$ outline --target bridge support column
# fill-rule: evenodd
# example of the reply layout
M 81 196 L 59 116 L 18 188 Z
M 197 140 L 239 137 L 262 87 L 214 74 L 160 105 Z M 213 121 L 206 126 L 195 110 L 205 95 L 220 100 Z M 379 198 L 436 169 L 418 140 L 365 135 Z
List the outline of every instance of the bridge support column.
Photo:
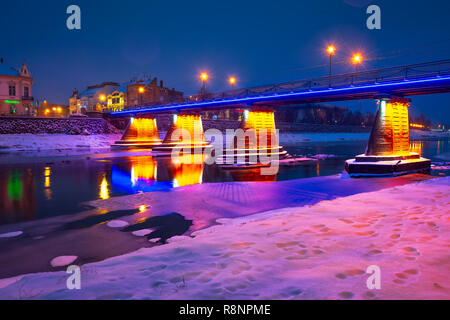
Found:
M 162 143 L 154 148 L 155 151 L 172 151 L 173 149 L 194 150 L 201 150 L 212 147 L 205 140 L 201 116 L 198 114 L 190 113 L 173 114 L 173 122 Z
M 429 171 L 431 162 L 427 159 L 423 158 L 418 154 L 410 151 L 408 108 L 410 103 L 410 99 L 387 97 L 381 97 L 377 99 L 378 107 L 376 118 L 365 154 L 359 155 L 352 159 L 346 161 L 345 169 L 350 175 L 355 177 L 360 176 L 397 175 Z
M 238 164 L 257 164 L 267 162 L 268 156 L 272 159 L 275 157 L 282 158 L 286 156 L 287 152 L 278 143 L 278 138 L 274 118 L 274 113 L 272 109 L 263 107 L 254 107 L 250 110 L 245 110 L 239 129 L 237 130 L 233 140 L 233 144 L 226 149 L 222 158 L 217 160 L 219 163 L 227 165 Z
M 154 117 L 141 117 L 135 118 L 131 117 L 128 125 L 120 141 L 116 141 L 111 147 L 116 148 L 152 148 L 157 145 L 161 144 L 161 141 L 158 130 L 156 120 Z

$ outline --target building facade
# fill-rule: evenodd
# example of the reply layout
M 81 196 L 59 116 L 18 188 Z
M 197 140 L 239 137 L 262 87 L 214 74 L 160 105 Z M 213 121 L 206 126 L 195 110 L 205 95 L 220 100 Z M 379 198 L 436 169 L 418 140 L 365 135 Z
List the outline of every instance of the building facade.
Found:
M 25 62 L 19 70 L 12 67 L 7 66 L 1 58 L 0 63 L 0 115 L 4 115 L 13 116 L 17 115 L 22 116 L 30 116 L 34 114 L 32 91 L 33 79 Z
M 115 82 L 104 82 L 97 85 L 89 86 L 83 91 L 79 92 L 75 90 L 69 100 L 69 106 L 71 114 L 84 114 L 98 112 L 102 112 L 107 105 L 107 96 L 113 92 L 120 87 L 120 84 Z
M 72 114 L 78 113 L 85 114 L 92 112 L 100 112 L 119 111 L 128 108 L 132 108 L 141 105 L 155 105 L 165 103 L 177 102 L 183 100 L 183 93 L 174 89 L 170 89 L 163 86 L 163 81 L 158 82 L 157 78 L 144 80 L 134 80 L 121 84 L 113 82 L 107 82 L 97 85 L 87 87 L 83 92 L 74 91 L 72 96 L 69 100 L 70 112 Z

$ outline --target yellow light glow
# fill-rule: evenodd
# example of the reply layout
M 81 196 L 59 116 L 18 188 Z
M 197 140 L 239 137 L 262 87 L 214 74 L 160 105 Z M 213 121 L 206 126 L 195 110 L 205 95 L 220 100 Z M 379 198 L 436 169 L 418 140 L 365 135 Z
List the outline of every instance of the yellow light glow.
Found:
M 55 111 L 56 111 L 56 107 L 53 107 L 52 110 Z
M 58 107 L 57 110 L 59 112 L 63 111 L 62 110 L 61 107 Z
M 108 181 L 107 183 L 106 177 L 103 177 L 103 179 L 100 185 L 100 189 L 99 194 L 100 199 L 101 199 L 105 200 L 110 198 L 108 186 Z
M 327 50 L 329 54 L 334 54 L 335 50 L 335 47 L 333 45 L 329 45 L 331 46 L 328 46 Z
M 139 207 L 139 211 L 140 213 L 144 212 L 147 208 L 147 206 L 145 205 L 140 205 Z
M 352 60 L 354 64 L 358 64 L 362 62 L 362 56 L 359 54 L 355 54 L 352 59 Z
M 49 188 L 51 185 L 50 177 L 51 175 L 51 167 L 45 167 L 44 170 L 44 186 L 45 188 Z
M 106 98 L 105 95 L 101 95 L 100 98 L 101 101 L 105 101 Z
M 229 83 L 232 85 L 234 85 L 236 82 L 236 78 L 234 77 L 230 77 L 229 79 Z
M 208 78 L 209 77 L 208 74 L 203 72 L 204 73 L 201 73 L 200 77 L 202 81 L 206 81 Z
M 46 108 L 45 113 L 47 113 L 51 110 L 47 109 Z
M 138 91 L 139 89 L 139 93 L 142 93 L 146 90 L 142 87 L 139 87 Z

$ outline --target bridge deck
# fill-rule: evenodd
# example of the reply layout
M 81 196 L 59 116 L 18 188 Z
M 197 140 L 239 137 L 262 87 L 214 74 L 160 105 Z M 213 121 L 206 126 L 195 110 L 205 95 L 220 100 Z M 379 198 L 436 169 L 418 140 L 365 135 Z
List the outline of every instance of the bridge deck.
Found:
M 443 60 L 434 62 L 365 71 L 363 72 L 343 74 L 330 77 L 325 77 L 250 88 L 225 91 L 208 94 L 191 96 L 182 102 L 166 105 L 143 106 L 111 113 L 113 115 L 126 115 L 144 113 L 157 113 L 187 110 L 195 111 L 228 108 L 241 108 L 245 106 L 256 106 L 260 105 L 277 107 L 283 105 L 365 99 L 372 99 L 378 95 L 385 94 L 404 96 L 450 92 L 450 60 Z

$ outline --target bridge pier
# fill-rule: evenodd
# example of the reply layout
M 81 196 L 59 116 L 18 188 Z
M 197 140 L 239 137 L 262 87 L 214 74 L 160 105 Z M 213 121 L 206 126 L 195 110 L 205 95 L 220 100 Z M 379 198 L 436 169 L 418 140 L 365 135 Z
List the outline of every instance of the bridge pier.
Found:
M 233 144 L 225 150 L 223 157 L 219 158 L 218 162 L 222 164 L 237 164 L 265 163 L 270 156 L 271 160 L 274 156 L 280 158 L 284 157 L 288 154 L 278 143 L 278 138 L 275 126 L 274 115 L 273 109 L 265 107 L 254 107 L 250 110 L 245 110 L 243 118 L 233 140 Z
M 181 112 L 183 113 L 173 115 L 173 122 L 162 143 L 153 148 L 154 151 L 166 151 L 170 152 L 175 149 L 186 151 L 191 151 L 200 150 L 213 147 L 205 140 L 201 116 L 196 113 Z
M 359 155 L 352 159 L 346 161 L 345 169 L 352 177 L 365 176 L 375 176 L 398 175 L 418 172 L 429 171 L 431 163 L 429 159 L 422 158 L 418 153 L 411 152 L 410 148 L 409 133 L 409 123 L 408 108 L 410 103 L 409 99 L 394 97 L 384 96 L 377 99 L 378 107 L 376 118 L 371 133 L 365 154 Z
M 145 117 L 139 117 L 135 118 L 131 117 L 128 125 L 121 139 L 121 140 L 115 142 L 111 147 L 114 148 L 128 149 L 133 148 L 151 148 L 162 143 L 159 134 L 155 118 L 147 116 Z

